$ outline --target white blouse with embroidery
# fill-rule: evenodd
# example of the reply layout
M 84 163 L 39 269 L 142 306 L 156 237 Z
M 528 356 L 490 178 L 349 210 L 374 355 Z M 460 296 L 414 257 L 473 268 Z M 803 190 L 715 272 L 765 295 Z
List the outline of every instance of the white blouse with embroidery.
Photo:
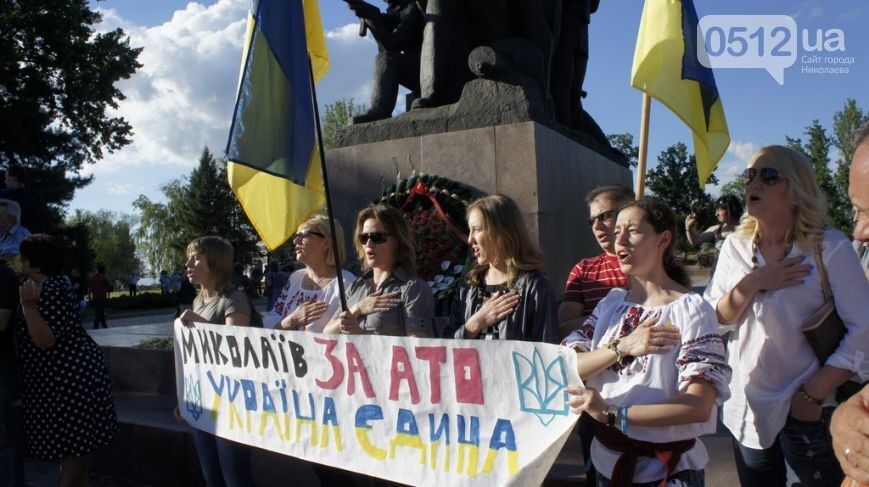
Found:
M 628 290 L 615 288 L 598 305 L 581 328 L 569 335 L 564 344 L 581 351 L 595 350 L 614 338 L 628 336 L 652 311 L 661 311 L 661 323 L 674 325 L 681 331 L 681 344 L 667 353 L 633 358 L 626 364 L 614 365 L 587 379 L 584 384 L 598 390 L 605 401 L 611 406 L 629 406 L 667 402 L 684 392 L 692 378 L 701 377 L 711 382 L 717 391 L 716 403 L 720 404 L 729 397 L 730 368 L 725 361 L 722 339 L 718 333 L 714 309 L 697 294 L 689 293 L 666 305 L 658 307 L 645 307 L 626 301 Z M 695 438 L 715 432 L 717 419 L 717 405 L 706 422 L 671 426 L 645 427 L 630 425 L 626 434 L 633 439 L 657 443 L 664 443 Z M 650 482 L 664 478 L 667 469 L 658 459 L 640 456 L 638 460 L 633 479 L 635 483 Z M 611 478 L 614 466 L 621 454 L 605 447 L 595 439 L 592 444 L 591 456 L 596 469 L 607 478 Z M 703 469 L 709 458 L 704 445 L 698 440 L 692 449 L 683 454 L 674 472 Z
M 788 257 L 805 255 L 805 262 L 813 266 L 802 285 L 760 293 L 753 300 L 737 325 L 720 327 L 722 332 L 730 332 L 725 336 L 729 363 L 733 369 L 730 398 L 723 406 L 723 423 L 743 446 L 756 449 L 769 448 L 783 427 L 789 413 L 791 398 L 800 386 L 810 379 L 820 366 L 801 329 L 806 319 L 825 302 L 814 253 L 811 249 L 802 249 L 795 245 Z M 837 350 L 825 362 L 831 366 L 853 371 L 863 382 L 869 378 L 869 286 L 851 242 L 840 231 L 829 229 L 824 232 L 822 248 L 823 259 L 837 311 L 848 329 Z M 715 272 L 704 296 L 713 306 L 745 276 L 752 271 L 754 250 L 751 237 L 734 234 L 727 238 L 721 252 Z M 766 264 L 758 251 L 756 257 L 760 266 Z
M 302 285 L 306 270 L 301 269 L 292 273 L 286 283 L 272 310 L 263 315 L 263 324 L 265 328 L 275 328 L 282 319 L 290 314 L 301 304 L 312 301 L 325 301 L 328 305 L 326 312 L 319 318 L 306 326 L 306 331 L 317 332 L 322 332 L 325 326 L 340 307 L 340 299 L 338 295 L 338 280 L 334 279 L 321 289 L 305 289 Z M 342 269 L 342 276 L 347 290 L 355 279 L 354 274 Z

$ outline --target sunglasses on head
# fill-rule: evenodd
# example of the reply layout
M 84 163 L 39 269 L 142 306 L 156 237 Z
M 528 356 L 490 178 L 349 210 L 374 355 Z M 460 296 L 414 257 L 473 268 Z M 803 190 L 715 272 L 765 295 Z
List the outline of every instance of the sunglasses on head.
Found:
M 588 218 L 587 222 L 589 226 L 593 226 L 596 220 L 601 223 L 607 220 L 614 218 L 617 215 L 618 211 L 617 209 L 615 210 L 611 210 L 599 213 L 598 215 Z
M 387 241 L 389 234 L 384 232 L 371 232 L 369 233 L 363 233 L 359 234 L 358 238 L 359 242 L 363 245 L 367 244 L 369 240 L 375 244 L 381 244 Z
M 326 236 L 321 233 L 313 230 L 306 229 L 298 232 L 293 236 L 293 241 L 300 240 L 312 235 L 317 236 L 322 238 Z
M 764 167 L 762 168 L 748 168 L 742 173 L 742 177 L 745 184 L 749 184 L 759 175 L 763 184 L 768 185 L 774 185 L 784 178 L 777 169 L 770 167 Z

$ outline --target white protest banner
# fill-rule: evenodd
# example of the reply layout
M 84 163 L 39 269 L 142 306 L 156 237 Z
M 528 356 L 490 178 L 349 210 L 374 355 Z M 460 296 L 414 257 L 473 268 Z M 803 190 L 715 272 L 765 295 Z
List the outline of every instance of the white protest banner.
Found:
M 204 324 L 185 326 L 175 323 L 176 371 L 180 414 L 194 427 L 249 445 L 398 482 L 416 485 L 540 485 L 578 418 L 570 412 L 565 387 L 579 383 L 574 351 L 554 345 L 513 341 L 449 340 L 359 335 L 329 335 Z

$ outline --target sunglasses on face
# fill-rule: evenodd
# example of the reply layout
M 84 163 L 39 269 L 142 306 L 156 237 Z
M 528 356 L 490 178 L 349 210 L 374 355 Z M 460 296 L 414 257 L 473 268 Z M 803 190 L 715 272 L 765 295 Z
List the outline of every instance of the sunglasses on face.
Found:
M 766 185 L 774 185 L 784 178 L 777 169 L 770 167 L 765 167 L 763 168 L 748 168 L 742 173 L 742 177 L 745 184 L 749 184 L 759 175 L 763 184 Z
M 304 239 L 312 235 L 317 236 L 322 238 L 326 236 L 321 233 L 313 230 L 303 230 L 296 233 L 293 238 L 293 241 Z
M 619 210 L 612 210 L 600 213 L 587 219 L 588 226 L 593 226 L 596 221 L 602 223 L 607 220 L 615 218 Z
M 363 233 L 359 234 L 358 239 L 361 245 L 367 244 L 369 240 L 374 244 L 381 244 L 386 242 L 390 234 L 383 232 L 371 232 L 369 233 Z

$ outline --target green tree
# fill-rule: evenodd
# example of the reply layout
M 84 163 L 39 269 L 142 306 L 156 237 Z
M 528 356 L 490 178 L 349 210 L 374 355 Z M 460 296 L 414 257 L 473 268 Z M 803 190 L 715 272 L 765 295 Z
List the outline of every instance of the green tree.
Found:
M 744 181 L 741 175 L 728 182 L 721 186 L 720 193 L 722 196 L 728 194 L 735 196 L 741 200 L 739 201 L 744 201 L 745 195 L 745 185 Z
M 323 144 L 325 149 L 329 149 L 334 147 L 334 138 L 337 130 L 348 125 L 352 116 L 359 113 L 363 112 L 367 109 L 365 104 L 355 104 L 352 98 L 340 98 L 333 103 L 326 105 L 323 113 L 322 122 Z
M 687 251 L 691 248 L 683 234 L 684 230 L 681 221 L 690 213 L 695 213 L 698 227 L 705 228 L 714 223 L 714 205 L 711 196 L 707 193 L 697 184 L 698 176 L 696 163 L 694 155 L 689 156 L 687 146 L 680 142 L 669 147 L 660 153 L 657 166 L 646 174 L 646 186 L 655 196 L 667 204 L 676 215 L 678 231 L 677 240 L 677 248 L 683 251 Z M 707 184 L 717 184 L 718 180 L 712 173 L 707 180 Z
M 95 261 L 105 264 L 108 276 L 119 279 L 133 272 L 140 272 L 141 265 L 136 255 L 136 248 L 132 233 L 133 221 L 131 217 L 119 215 L 105 210 L 94 212 L 78 210 L 69 222 L 70 226 L 82 225 L 87 228 L 90 238 L 90 245 Z
M 634 139 L 632 134 L 628 133 L 624 133 L 620 134 L 615 134 L 607 135 L 607 139 L 612 147 L 624 154 L 630 167 L 637 167 L 638 163 L 639 147 L 634 145 Z
M 132 204 L 138 211 L 138 220 L 134 234 L 138 248 L 144 257 L 152 275 L 159 275 L 160 271 L 165 270 L 171 272 L 182 267 L 185 261 L 184 250 L 186 243 L 181 241 L 180 228 L 172 214 L 170 204 L 152 201 L 144 195 L 140 195 Z M 176 180 L 162 187 L 164 195 L 178 192 L 181 184 L 181 180 Z
M 101 15 L 90 9 L 88 0 L 8 0 L 0 3 L 0 79 L 0 167 L 21 166 L 28 170 L 29 187 L 35 200 L 44 204 L 32 210 L 34 219 L 41 222 L 45 230 L 52 231 L 62 223 L 62 211 L 76 190 L 88 184 L 92 178 L 79 175 L 83 165 L 101 160 L 105 152 L 115 151 L 130 143 L 131 128 L 127 121 L 108 112 L 117 108 L 124 95 L 114 86 L 117 81 L 128 78 L 141 66 L 137 60 L 141 48 L 131 48 L 123 31 L 119 29 L 97 34 L 92 27 L 101 21 Z
M 859 127 L 869 120 L 869 113 L 863 111 L 857 104 L 856 100 L 848 98 L 842 110 L 835 113 L 833 119 L 833 131 L 834 135 L 833 144 L 839 151 L 840 155 L 834 176 L 836 184 L 842 194 L 847 194 L 848 188 L 848 175 L 855 150 L 853 136 Z
M 829 155 L 830 149 L 833 145 L 833 140 L 816 118 L 806 129 L 805 134 L 807 138 L 806 142 L 799 138 L 786 137 L 787 146 L 804 154 L 813 165 L 818 185 L 825 195 L 827 202 L 827 213 L 829 224 L 847 233 L 851 231 L 850 204 L 845 191 L 837 184 L 830 166 L 830 159 Z
M 251 262 L 258 250 L 258 240 L 255 232 L 229 186 L 225 166 L 217 163 L 206 146 L 201 154 L 198 165 L 191 173 L 184 192 L 176 196 L 177 205 L 173 208 L 179 227 L 179 235 L 185 243 L 197 237 L 207 235 L 218 235 L 232 242 L 235 252 L 235 260 L 246 264 Z

